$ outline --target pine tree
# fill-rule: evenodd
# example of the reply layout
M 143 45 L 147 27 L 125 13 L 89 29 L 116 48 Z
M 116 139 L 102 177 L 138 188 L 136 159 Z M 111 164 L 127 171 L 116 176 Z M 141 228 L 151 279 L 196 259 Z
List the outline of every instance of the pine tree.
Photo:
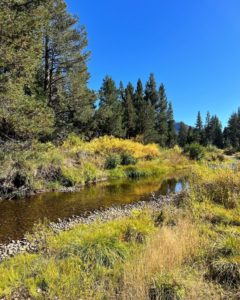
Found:
M 126 98 L 125 89 L 122 81 L 120 81 L 119 88 L 119 92 L 118 90 L 120 100 L 122 103 L 126 101 Z
M 223 139 L 222 126 L 220 121 L 218 117 L 216 116 L 212 116 L 210 120 L 210 129 L 211 143 L 217 147 L 220 148 L 224 147 L 223 146 Z
M 62 108 L 62 112 L 58 116 L 58 133 L 60 130 L 62 137 L 65 131 L 66 135 L 70 132 L 75 132 L 83 137 L 88 139 L 92 138 L 95 134 L 96 126 L 94 117 L 95 115 L 95 108 L 96 96 L 94 91 L 90 90 L 87 86 L 88 81 L 89 77 L 86 72 L 81 73 L 80 69 L 70 73 L 68 77 L 68 90 L 64 92 L 64 100 L 65 104 Z M 77 73 L 80 72 L 80 74 Z
M 139 79 L 137 83 L 137 87 L 135 92 L 134 101 L 134 105 L 136 113 L 136 133 L 137 135 L 141 135 L 144 133 L 145 121 L 145 112 L 147 103 L 146 102 L 144 99 L 144 95 L 143 86 L 141 80 Z
M 150 103 L 146 103 L 144 118 L 144 125 L 143 136 L 143 140 L 145 144 L 157 142 L 158 136 L 157 132 L 155 128 L 155 120 L 154 122 L 155 116 L 155 112 L 154 108 Z
M 145 93 L 145 101 L 153 106 L 154 109 L 156 109 L 158 104 L 159 97 L 158 97 L 156 81 L 155 80 L 154 75 L 155 74 L 151 73 L 149 79 L 146 84 Z
M 200 112 L 198 112 L 197 117 L 196 123 L 194 131 L 194 138 L 195 142 L 200 143 L 204 142 L 203 141 L 203 125 L 201 116 Z
M 48 4 L 49 19 L 44 28 L 44 51 L 42 67 L 39 73 L 39 82 L 41 83 L 43 94 L 48 100 L 48 105 L 54 110 L 57 130 L 57 132 L 68 129 L 71 130 L 73 124 L 77 127 L 77 131 L 82 132 L 87 131 L 90 118 L 93 114 L 94 103 L 95 99 L 92 91 L 87 88 L 89 77 L 86 64 L 89 57 L 89 53 L 86 49 L 88 43 L 86 29 L 82 26 L 77 28 L 78 19 L 67 12 L 67 7 L 64 0 L 50 0 Z
M 54 121 L 52 111 L 47 107 L 47 103 L 45 97 L 39 97 L 36 82 L 36 76 L 37 70 L 41 62 L 42 51 L 43 30 L 45 22 L 47 18 L 47 1 L 41 0 L 25 1 L 1 0 L 0 7 L 0 41 L 1 45 L 0 50 L 0 130 L 2 139 L 20 139 L 39 138 L 51 134 Z
M 182 122 L 180 122 L 178 136 L 178 143 L 180 147 L 184 147 L 187 144 L 188 140 L 188 127 Z
M 145 104 L 144 125 L 144 141 L 145 143 L 156 142 L 158 138 L 158 135 L 156 129 L 156 109 L 158 102 L 158 94 L 157 92 L 155 79 L 153 74 L 150 74 L 149 80 L 148 80 L 146 84 L 144 96 Z
M 227 136 L 232 147 L 238 149 L 240 146 L 240 110 L 238 110 L 238 112 L 232 114 L 229 119 L 227 128 L 225 132 L 225 140 L 226 138 L 226 134 L 227 132 Z
M 163 147 L 165 147 L 167 145 L 168 139 L 168 132 L 169 128 L 168 121 L 168 103 L 164 85 L 162 84 L 161 83 L 159 90 L 159 100 L 157 108 L 157 121 L 156 123 L 157 129 L 159 136 L 159 144 Z
M 119 99 L 119 94 L 117 89 L 115 83 L 112 78 L 106 76 L 104 80 L 101 88 L 99 92 L 99 108 L 96 113 L 98 135 L 110 135 L 118 137 L 125 137 L 125 131 L 123 127 L 123 111 L 122 104 Z
M 190 143 L 196 142 L 194 134 L 194 130 L 193 127 L 189 126 L 188 128 L 187 139 L 187 144 L 192 144 Z
M 209 112 L 207 112 L 205 124 L 204 129 L 204 145 L 208 145 L 212 143 L 211 132 L 211 116 Z
M 168 104 L 167 117 L 168 130 L 167 135 L 167 146 L 171 148 L 175 145 L 177 140 L 177 136 L 176 131 L 174 118 L 173 114 L 173 110 L 171 102 Z
M 125 99 L 123 102 L 124 113 L 123 120 L 126 130 L 126 134 L 127 138 L 133 137 L 135 135 L 136 129 L 136 114 L 134 104 L 134 88 L 132 84 L 130 83 L 129 82 L 125 91 Z

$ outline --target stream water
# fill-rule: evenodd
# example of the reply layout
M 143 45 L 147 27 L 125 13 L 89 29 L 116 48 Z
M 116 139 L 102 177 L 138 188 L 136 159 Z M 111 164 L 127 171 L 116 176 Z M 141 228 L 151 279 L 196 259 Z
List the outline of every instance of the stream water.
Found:
M 70 193 L 64 193 L 54 192 L 41 194 L 25 199 L 9 201 L 4 200 L 0 202 L 0 243 L 9 241 L 9 240 L 22 238 L 26 232 L 30 232 L 37 221 L 42 221 L 46 218 L 51 221 L 56 221 L 60 218 L 70 217 L 74 215 L 80 215 L 87 211 L 91 211 L 96 209 L 105 208 L 115 205 L 119 205 L 133 203 L 141 200 L 148 201 L 151 197 L 153 192 L 156 195 L 165 195 L 180 191 L 186 183 L 184 174 L 174 174 L 174 176 L 166 177 L 151 178 L 135 180 L 126 179 L 100 183 L 86 187 L 78 192 Z

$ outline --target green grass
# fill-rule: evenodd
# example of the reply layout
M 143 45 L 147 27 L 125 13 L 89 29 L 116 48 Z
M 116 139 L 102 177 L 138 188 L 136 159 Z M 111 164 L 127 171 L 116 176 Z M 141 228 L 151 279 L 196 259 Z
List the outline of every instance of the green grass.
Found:
M 47 242 L 47 251 L 43 251 L 37 255 L 33 254 L 24 254 L 3 262 L 0 266 L 0 296 L 11 295 L 17 289 L 23 287 L 34 297 L 40 300 L 45 292 L 51 300 L 56 296 L 62 299 L 77 299 L 81 297 L 88 299 L 92 298 L 99 299 L 103 296 L 105 286 L 110 284 L 114 276 L 117 276 L 118 270 L 124 262 L 141 249 L 151 234 L 156 230 L 150 214 L 146 213 L 133 212 L 132 217 L 114 221 L 107 223 L 95 223 L 89 226 L 85 225 L 79 225 L 73 230 L 56 235 L 48 235 Z

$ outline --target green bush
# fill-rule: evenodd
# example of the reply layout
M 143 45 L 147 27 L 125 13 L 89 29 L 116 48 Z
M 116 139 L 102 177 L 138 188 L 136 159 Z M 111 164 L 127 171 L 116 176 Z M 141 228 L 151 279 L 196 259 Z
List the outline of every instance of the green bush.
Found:
M 199 144 L 197 143 L 193 143 L 191 144 L 186 146 L 184 150 L 184 152 L 188 154 L 190 159 L 195 160 L 200 160 L 204 158 L 205 154 L 205 148 Z
M 121 165 L 135 165 L 137 163 L 137 159 L 135 158 L 131 155 L 127 153 L 123 153 L 121 156 Z
M 105 162 L 105 169 L 114 169 L 119 165 L 121 164 L 121 156 L 117 154 L 112 154 L 108 156 Z
M 136 167 L 129 167 L 125 169 L 125 173 L 128 178 L 138 178 L 142 177 L 147 176 L 147 173 L 143 171 L 145 170 L 141 170 Z
M 184 286 L 180 283 L 178 281 L 174 276 L 170 274 L 165 274 L 167 275 L 160 275 L 155 278 L 153 285 L 149 290 L 149 299 L 152 300 L 162 299 L 163 300 L 180 300 L 185 298 L 185 290 Z
M 240 257 L 238 256 L 234 257 L 230 256 L 231 257 L 226 257 L 217 259 L 210 263 L 209 268 L 209 277 L 217 282 L 221 284 L 232 288 L 236 288 L 240 286 Z

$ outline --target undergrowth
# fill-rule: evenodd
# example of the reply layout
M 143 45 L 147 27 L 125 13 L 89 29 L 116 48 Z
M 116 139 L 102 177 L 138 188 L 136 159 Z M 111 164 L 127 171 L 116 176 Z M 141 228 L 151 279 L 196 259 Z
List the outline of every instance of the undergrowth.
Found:
M 42 144 L 38 142 L 33 142 L 30 144 L 11 144 L 1 153 L 0 158 L 1 165 L 0 172 L 0 196 L 3 198 L 8 196 L 12 197 L 33 191 L 57 189 L 68 187 L 77 187 L 88 183 L 110 178 L 135 177 L 156 175 L 173 169 L 185 167 L 188 163 L 187 159 L 183 156 L 179 148 L 168 150 L 161 149 L 155 144 L 144 145 L 137 142 L 110 137 L 100 137 L 89 142 L 85 142 L 75 135 L 70 135 L 62 145 L 56 146 L 50 143 Z

